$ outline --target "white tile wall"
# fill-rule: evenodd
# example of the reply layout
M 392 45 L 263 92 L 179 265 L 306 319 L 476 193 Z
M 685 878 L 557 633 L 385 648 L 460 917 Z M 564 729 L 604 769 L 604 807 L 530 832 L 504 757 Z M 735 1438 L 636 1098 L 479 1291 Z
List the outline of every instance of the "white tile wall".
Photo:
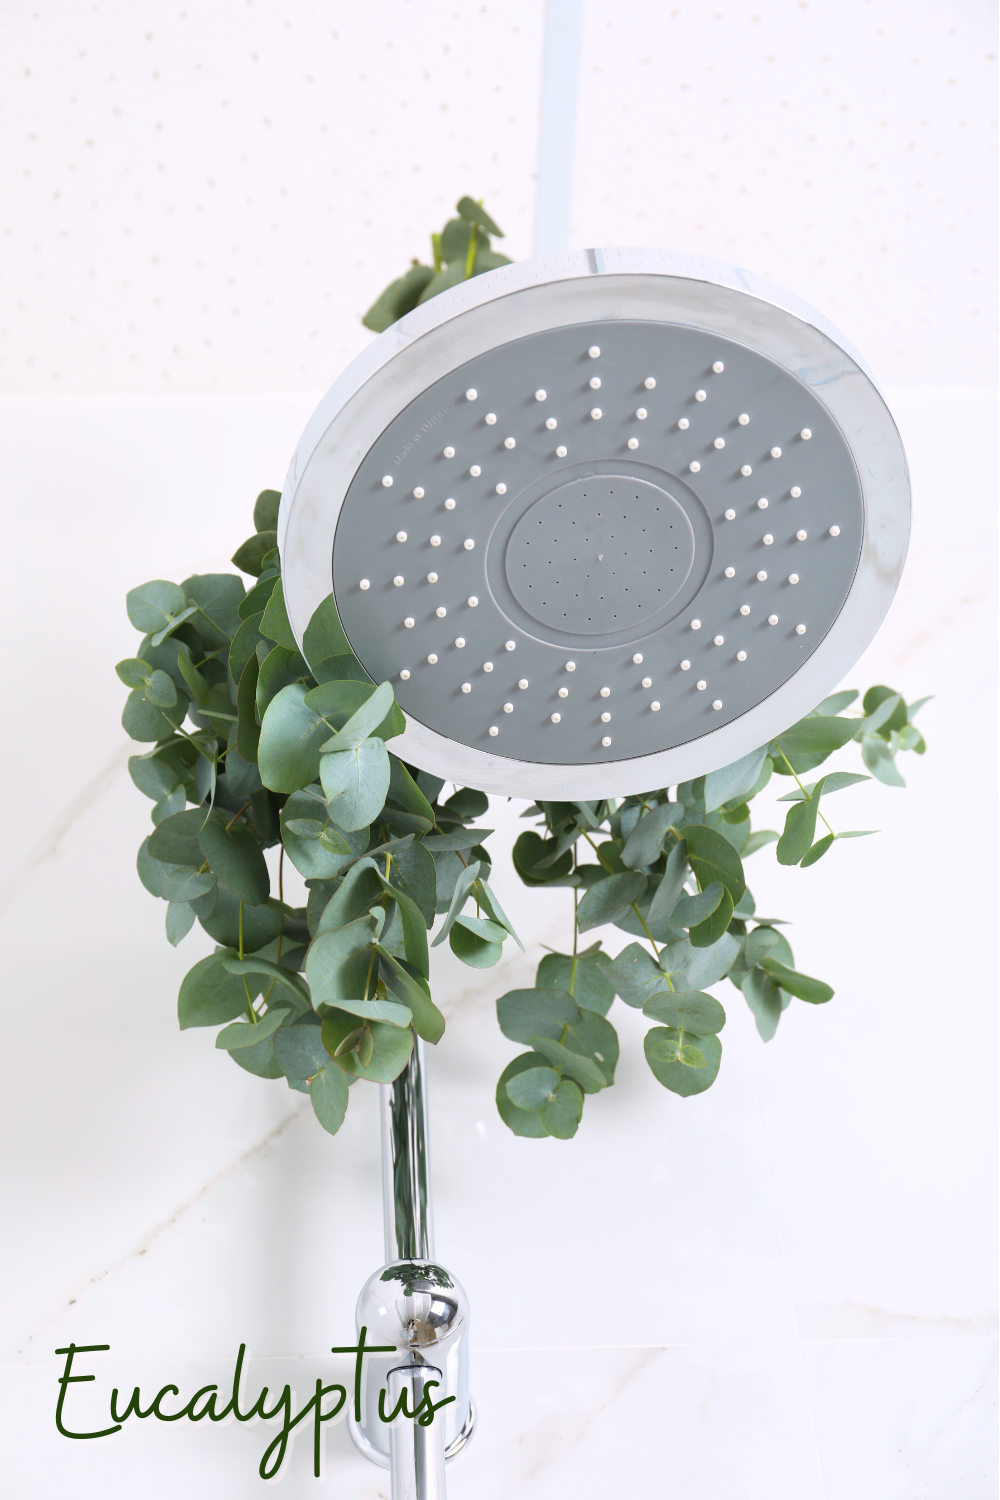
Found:
M 795 1002 L 770 1046 L 760 1044 L 736 990 L 719 987 L 729 1012 L 720 1082 L 703 1097 L 683 1101 L 659 1089 L 641 1059 L 639 1017 L 615 1004 L 624 1049 L 616 1087 L 591 1101 L 575 1142 L 521 1142 L 505 1132 L 492 1105 L 496 1075 L 514 1049 L 495 1028 L 494 997 L 530 976 L 545 944 L 566 943 L 568 895 L 526 893 L 504 859 L 520 807 L 492 807 L 497 888 L 529 946 L 483 975 L 436 951 L 436 981 L 449 1029 L 431 1061 L 438 1251 L 472 1296 L 480 1433 L 448 1473 L 457 1500 L 645 1493 L 701 1500 L 981 1500 L 995 1493 L 991 1415 L 996 1365 L 992 1148 L 995 968 L 986 946 L 994 919 L 992 608 L 995 593 L 993 399 L 987 390 L 939 387 L 891 391 L 914 471 L 917 523 L 908 572 L 889 621 L 850 682 L 888 681 L 909 695 L 938 694 L 923 715 L 929 755 L 908 761 L 906 793 L 870 785 L 840 795 L 841 825 L 881 827 L 880 837 L 838 847 L 810 872 L 783 871 L 765 850 L 749 866 L 760 906 L 790 918 L 798 962 L 836 985 L 836 999 L 820 1011 Z M 308 1383 L 337 1364 L 322 1351 L 351 1338 L 356 1291 L 382 1257 L 374 1089 L 356 1093 L 342 1134 L 326 1137 L 301 1096 L 243 1073 L 213 1050 L 211 1034 L 175 1030 L 178 979 L 210 941 L 194 935 L 175 953 L 162 938 L 162 912 L 132 873 L 148 810 L 127 779 L 115 661 L 134 648 L 121 597 L 136 581 L 225 565 L 259 487 L 279 482 L 311 396 L 23 397 L 0 401 L 6 498 L 6 704 L 2 938 L 5 961 L 2 1377 L 8 1466 L 18 1500 L 176 1495 L 215 1500 L 252 1494 L 268 1429 L 137 1426 L 98 1442 L 70 1444 L 54 1431 L 56 1348 L 70 1341 L 110 1344 L 77 1411 L 97 1410 L 113 1384 L 194 1388 L 226 1375 L 241 1340 L 253 1351 L 250 1386 Z M 327 1438 L 332 1493 L 387 1496 L 386 1476 L 357 1458 L 341 1426 Z M 313 1494 L 308 1440 L 295 1451 L 285 1492 Z

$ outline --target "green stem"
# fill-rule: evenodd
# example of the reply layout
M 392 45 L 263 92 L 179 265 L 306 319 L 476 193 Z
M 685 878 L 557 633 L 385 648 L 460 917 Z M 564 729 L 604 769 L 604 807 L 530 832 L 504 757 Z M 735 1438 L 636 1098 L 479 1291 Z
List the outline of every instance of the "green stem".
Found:
M 363 1000 L 367 1002 L 369 998 L 368 992 L 375 955 L 375 948 L 372 947 L 371 955 L 365 982 Z
M 659 953 L 654 940 L 635 902 L 629 905 L 641 926 L 651 946 L 654 955 L 659 961 Z M 602 856 L 587 832 L 583 830 L 583 836 L 590 845 L 603 867 L 611 874 L 617 873 L 613 869 Z
M 571 995 L 575 994 L 575 986 L 578 963 L 578 921 L 577 917 L 578 903 L 578 887 L 573 887 L 573 944 L 569 991 Z M 573 853 L 573 868 L 575 872 L 577 864 L 576 846 L 574 844 Z
M 431 238 L 434 270 L 436 274 L 440 272 L 442 268 L 441 247 L 441 236 L 437 233 L 432 233 Z
M 229 831 L 233 826 L 239 817 L 253 804 L 248 800 L 234 815 L 232 819 L 226 824 L 225 831 Z
M 811 801 L 812 799 L 788 760 L 780 745 L 776 746 L 789 771 L 795 780 L 806 801 Z M 817 813 L 819 817 L 827 827 L 829 833 L 835 838 L 836 834 L 818 806 Z
M 283 906 L 283 872 L 284 846 L 281 844 L 279 856 L 279 901 Z M 280 966 L 284 935 L 283 928 L 279 934 L 276 963 Z M 262 1003 L 266 1007 L 273 991 L 276 981 L 272 980 L 263 998 Z
M 239 906 L 238 955 L 241 962 L 244 957 L 244 903 L 240 900 Z M 256 1026 L 258 1019 L 253 1007 L 252 1000 L 246 975 L 242 974 L 242 979 L 245 992 L 248 1015 L 251 1022 Z
M 478 231 L 478 225 L 473 224 L 471 230 L 465 268 L 465 280 L 472 277 L 475 261 L 477 245 Z

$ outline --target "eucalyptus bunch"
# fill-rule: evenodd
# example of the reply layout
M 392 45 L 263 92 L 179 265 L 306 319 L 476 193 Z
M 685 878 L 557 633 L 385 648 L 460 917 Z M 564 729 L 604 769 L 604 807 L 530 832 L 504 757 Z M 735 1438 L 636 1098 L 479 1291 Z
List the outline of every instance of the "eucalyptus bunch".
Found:
M 743 994 L 764 1042 L 773 1039 L 782 1013 L 795 998 L 816 1006 L 832 999 L 831 986 L 798 970 L 780 918 L 757 915 L 743 861 L 774 842 L 778 863 L 805 869 L 824 857 L 838 839 L 862 837 L 873 830 L 833 830 L 822 799 L 871 778 L 862 772 L 835 770 L 814 781 L 802 780 L 837 751 L 854 743 L 872 775 L 891 786 L 905 786 L 895 760 L 902 750 L 923 754 L 926 746 L 912 720 L 926 699 L 909 705 L 888 686 L 869 688 L 859 707 L 857 691 L 836 692 L 785 733 L 730 766 L 676 786 L 605 802 L 539 802 L 524 813 L 537 827 L 521 834 L 512 849 L 515 868 L 526 885 L 573 888 L 572 949 L 566 953 L 548 952 L 538 966 L 534 988 L 509 991 L 496 1002 L 500 1028 L 507 1037 L 532 1049 L 513 1058 L 500 1076 L 496 1097 L 498 1112 L 513 1132 L 522 1136 L 573 1136 L 581 1119 L 585 1095 L 612 1085 L 620 1046 L 607 1014 L 616 996 L 655 1023 L 644 1035 L 645 1059 L 658 1082 L 680 1096 L 691 1096 L 708 1090 L 720 1071 L 725 1008 L 707 989 L 727 977 Z M 793 784 L 778 800 L 789 804 L 781 832 L 751 826 L 751 803 L 776 774 Z M 581 949 L 580 935 L 610 923 L 636 939 L 612 958 L 599 941 Z
M 152 800 L 153 831 L 140 846 L 137 871 L 148 891 L 167 902 L 166 936 L 176 946 L 198 921 L 218 946 L 185 975 L 177 1001 L 180 1027 L 220 1027 L 215 1044 L 247 1071 L 309 1093 L 319 1122 L 332 1133 L 341 1127 L 353 1081 L 391 1082 L 406 1066 L 416 1034 L 436 1044 L 446 1024 L 430 992 L 428 934 L 437 913 L 447 914 L 435 943 L 448 939 L 455 954 L 475 968 L 495 964 L 512 928 L 489 884 L 488 830 L 469 826 L 489 806 L 485 794 L 462 788 L 440 802 L 444 781 L 406 765 L 386 747 L 406 726 L 389 684 L 372 684 L 349 648 L 331 596 L 315 612 L 299 652 L 287 618 L 274 539 L 279 494 L 264 490 L 255 504 L 255 532 L 234 557 L 256 580 L 248 592 L 236 574 L 196 575 L 179 584 L 158 579 L 127 594 L 128 618 L 143 635 L 136 656 L 118 664 L 118 675 L 131 689 L 121 720 L 129 736 L 151 747 L 128 762 L 135 786 Z M 307 905 L 294 907 L 283 899 L 286 857 L 305 879 Z M 266 856 L 276 848 L 276 895 Z
M 230 572 L 148 582 L 127 594 L 127 615 L 142 636 L 136 654 L 115 669 L 130 691 L 121 720 L 129 736 L 149 748 L 128 760 L 132 781 L 151 801 L 152 831 L 139 847 L 137 869 L 143 885 L 166 904 L 166 935 L 177 946 L 198 922 L 217 946 L 186 974 L 177 999 L 180 1027 L 217 1027 L 216 1046 L 244 1070 L 309 1094 L 320 1125 L 335 1134 L 344 1120 L 352 1083 L 390 1083 L 406 1067 L 416 1036 L 437 1044 L 446 1026 L 431 994 L 429 949 L 446 941 L 462 963 L 484 970 L 498 963 L 508 936 L 523 947 L 490 885 L 489 830 L 475 824 L 490 805 L 482 791 L 456 787 L 399 759 L 388 746 L 406 727 L 389 682 L 373 683 L 351 650 L 330 594 L 314 613 L 299 648 L 286 614 L 277 545 L 278 491 L 263 490 L 254 505 L 254 531 L 231 559 L 251 583 Z M 600 802 L 538 802 L 523 815 L 537 820 L 513 845 L 513 866 L 527 886 L 573 889 L 572 951 L 545 954 L 532 988 L 509 991 L 496 1001 L 501 1032 L 526 1047 L 502 1072 L 495 1095 L 500 1116 L 518 1136 L 570 1138 L 579 1127 L 585 1096 L 612 1085 L 620 1047 L 608 1013 L 616 996 L 655 1023 L 645 1035 L 644 1054 L 657 1081 L 681 1097 L 704 1092 L 719 1074 L 724 1007 L 707 989 L 727 977 L 741 991 L 766 1042 L 793 998 L 819 1005 L 833 997 L 829 985 L 798 971 L 779 918 L 757 916 L 742 862 L 770 842 L 780 863 L 808 868 L 856 829 L 837 833 L 827 820 L 823 799 L 869 777 L 837 769 L 812 782 L 801 780 L 837 751 L 855 743 L 871 776 L 902 787 L 896 756 L 926 749 L 913 720 L 921 706 L 882 685 L 865 693 L 837 692 L 780 737 L 730 766 L 679 786 Z M 501 232 L 480 204 L 465 196 L 440 234 L 432 236 L 433 266 L 414 263 L 376 302 L 363 321 L 378 332 L 439 291 L 508 261 L 489 247 Z M 775 774 L 792 781 L 783 831 L 751 830 L 751 803 Z M 582 933 L 610 923 L 634 939 L 617 956 L 578 942 Z M 285 859 L 305 880 L 305 906 L 285 901 Z

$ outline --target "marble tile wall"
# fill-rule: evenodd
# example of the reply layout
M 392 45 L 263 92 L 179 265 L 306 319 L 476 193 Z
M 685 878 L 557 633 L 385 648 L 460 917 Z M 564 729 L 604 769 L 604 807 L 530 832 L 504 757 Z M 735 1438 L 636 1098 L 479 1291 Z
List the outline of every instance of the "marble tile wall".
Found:
M 438 1254 L 465 1282 L 472 1301 L 479 1433 L 448 1475 L 457 1500 L 646 1493 L 695 1500 L 984 1500 L 995 1493 L 995 1210 L 993 1170 L 995 967 L 985 945 L 995 926 L 993 831 L 995 500 L 992 393 L 975 388 L 911 387 L 890 392 L 913 464 L 917 523 L 907 575 L 888 622 L 849 684 L 888 681 L 911 697 L 935 693 L 922 718 L 930 753 L 908 763 L 905 793 L 872 784 L 841 794 L 841 820 L 883 832 L 839 847 L 808 873 L 783 871 L 767 849 L 748 865 L 759 908 L 788 917 L 799 965 L 834 984 L 837 998 L 821 1011 L 795 1003 L 765 1048 L 734 988 L 718 987 L 729 1014 L 720 1082 L 704 1097 L 683 1101 L 661 1091 L 642 1062 L 640 1018 L 615 1004 L 623 1051 L 616 1088 L 594 1099 L 573 1143 L 518 1141 L 501 1126 L 492 1100 L 496 1076 L 514 1049 L 495 1027 L 494 997 L 530 977 L 543 949 L 567 942 L 567 894 L 527 894 L 503 859 L 522 807 L 496 800 L 490 811 L 498 891 L 529 949 L 483 975 L 437 950 L 436 984 L 449 1029 L 430 1061 Z M 241 1340 L 251 1349 L 249 1388 L 309 1385 L 338 1366 L 328 1347 L 350 1340 L 357 1289 L 382 1258 L 375 1090 L 357 1094 L 336 1140 L 317 1128 L 304 1097 L 238 1071 L 203 1033 L 177 1033 L 174 1006 L 179 977 L 210 942 L 193 934 L 176 953 L 162 938 L 162 913 L 132 873 L 149 813 L 127 778 L 115 661 L 134 648 L 121 597 L 137 581 L 225 566 L 260 487 L 279 482 L 312 396 L 7 398 L 0 405 L 8 522 L 5 787 L 0 916 L 6 965 L 2 1109 L 4 1192 L 1 1404 L 18 1500 L 176 1495 L 225 1500 L 257 1491 L 256 1463 L 274 1430 L 140 1424 L 101 1441 L 72 1444 L 55 1433 L 56 1349 L 71 1341 L 111 1345 L 88 1366 L 99 1380 L 74 1392 L 81 1423 L 103 1423 L 110 1387 L 225 1384 Z M 342 1425 L 327 1432 L 326 1485 L 336 1495 L 388 1496 L 387 1476 L 357 1457 Z M 288 1464 L 285 1493 L 313 1494 L 308 1439 Z

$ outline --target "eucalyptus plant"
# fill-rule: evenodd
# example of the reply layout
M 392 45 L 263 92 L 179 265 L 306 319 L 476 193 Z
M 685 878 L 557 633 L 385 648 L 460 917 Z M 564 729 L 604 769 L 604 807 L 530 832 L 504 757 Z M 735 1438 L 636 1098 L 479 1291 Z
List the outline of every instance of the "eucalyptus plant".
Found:
M 131 738 L 150 747 L 128 761 L 132 781 L 151 801 L 153 830 L 138 849 L 138 876 L 150 893 L 166 902 L 166 938 L 177 946 L 198 922 L 217 945 L 186 974 L 177 999 L 180 1028 L 217 1027 L 216 1047 L 248 1072 L 309 1094 L 318 1121 L 331 1134 L 340 1129 L 355 1081 L 390 1082 L 405 1068 L 417 1036 L 436 1045 L 446 1029 L 430 988 L 430 949 L 446 941 L 462 963 L 485 970 L 497 964 L 508 936 L 523 948 L 490 883 L 486 795 L 417 769 L 388 748 L 406 725 L 390 683 L 374 684 L 353 654 L 330 594 L 314 613 L 299 648 L 285 610 L 277 540 L 278 491 L 263 490 L 253 506 L 254 532 L 232 556 L 238 573 L 145 583 L 127 594 L 128 617 L 142 637 L 137 652 L 115 669 L 130 691 L 121 720 Z M 709 989 L 727 977 L 751 1008 L 760 1037 L 768 1042 L 793 998 L 816 1006 L 832 999 L 831 986 L 798 970 L 779 918 L 757 916 L 743 861 L 773 842 L 778 863 L 807 869 L 838 841 L 870 830 L 834 831 L 826 798 L 870 777 L 841 769 L 804 781 L 835 752 L 855 744 L 870 775 L 901 788 L 897 755 L 926 749 L 913 718 L 926 699 L 910 704 L 886 685 L 865 692 L 836 692 L 783 734 L 734 764 L 673 788 L 595 802 L 538 802 L 522 815 L 535 821 L 513 844 L 513 867 L 525 885 L 573 890 L 571 951 L 545 953 L 533 987 L 508 991 L 495 1001 L 502 1034 L 525 1047 L 502 1071 L 495 1096 L 500 1117 L 517 1136 L 570 1138 L 581 1121 L 585 1096 L 613 1085 L 620 1044 L 608 1014 L 616 997 L 650 1019 L 643 1050 L 654 1077 L 671 1092 L 687 1097 L 709 1089 L 720 1069 L 725 1008 Z M 507 261 L 488 245 L 501 232 L 482 207 L 466 196 L 433 244 L 433 266 L 416 263 L 381 295 L 363 321 L 380 331 L 429 296 Z M 751 828 L 751 803 L 775 775 L 789 782 L 783 831 Z M 612 924 L 633 939 L 615 956 L 580 936 Z M 285 902 L 286 859 L 306 881 L 306 905 Z

